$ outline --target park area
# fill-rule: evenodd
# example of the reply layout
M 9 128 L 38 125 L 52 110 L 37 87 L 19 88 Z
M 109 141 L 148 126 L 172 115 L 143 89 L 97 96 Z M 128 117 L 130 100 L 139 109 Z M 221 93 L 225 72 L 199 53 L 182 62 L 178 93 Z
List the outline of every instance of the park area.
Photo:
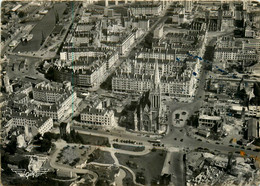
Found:
M 64 147 L 60 152 L 57 157 L 57 158 L 56 162 L 58 163 L 67 165 L 72 166 L 78 165 L 83 163 L 88 159 L 90 154 L 94 151 L 94 148 L 90 146 L 79 146 L 73 145 L 75 146 L 71 146 L 67 145 L 69 146 Z
M 156 150 L 148 154 L 141 156 L 135 156 L 122 154 L 116 153 L 116 156 L 121 164 L 126 166 L 130 168 L 136 175 L 136 182 L 139 183 L 146 185 L 150 185 L 156 184 L 156 181 L 161 179 L 160 178 L 161 172 L 163 167 L 165 158 L 167 153 L 163 150 Z
M 104 151 L 102 151 L 98 148 L 99 149 L 95 149 L 89 156 L 88 163 L 93 162 L 95 162 L 105 164 L 113 164 L 114 162 L 113 158 L 111 156 L 110 152 Z

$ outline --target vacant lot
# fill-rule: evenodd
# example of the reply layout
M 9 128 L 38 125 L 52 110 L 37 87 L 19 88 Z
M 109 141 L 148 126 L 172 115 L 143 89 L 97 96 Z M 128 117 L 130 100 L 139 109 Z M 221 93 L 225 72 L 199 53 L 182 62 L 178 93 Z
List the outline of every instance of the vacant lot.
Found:
M 131 151 L 139 152 L 144 150 L 146 148 L 143 146 L 137 146 L 125 145 L 117 144 L 113 144 L 113 147 L 117 149 L 119 149 Z
M 162 150 L 157 150 L 155 151 L 143 156 L 134 156 L 122 154 L 116 154 L 116 156 L 121 164 L 126 166 L 132 169 L 135 173 L 137 175 L 143 174 L 143 175 L 145 179 L 145 183 L 141 183 L 146 185 L 156 180 L 160 180 L 160 175 L 162 170 L 166 154 L 166 152 Z M 138 178 L 138 176 L 136 182 L 140 182 Z

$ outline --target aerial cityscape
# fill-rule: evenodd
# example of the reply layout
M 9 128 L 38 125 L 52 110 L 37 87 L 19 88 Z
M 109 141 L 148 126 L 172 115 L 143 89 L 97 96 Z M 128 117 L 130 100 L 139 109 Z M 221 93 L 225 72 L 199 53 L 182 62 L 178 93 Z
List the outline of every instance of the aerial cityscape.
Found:
M 131 0 L 44 1 L 1 1 L 1 103 L 1 185 L 6 186 L 146 186 L 260 186 L 260 0 L 239 0 L 235 1 L 221 0 L 155 0 L 151 1 Z

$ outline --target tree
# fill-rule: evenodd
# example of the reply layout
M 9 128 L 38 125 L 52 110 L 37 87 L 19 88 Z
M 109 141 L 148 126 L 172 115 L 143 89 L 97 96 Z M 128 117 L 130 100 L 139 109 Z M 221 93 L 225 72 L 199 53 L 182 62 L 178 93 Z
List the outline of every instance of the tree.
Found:
M 144 40 L 144 47 L 147 48 L 152 49 L 153 35 L 150 31 L 149 35 L 148 33 Z
M 6 146 L 5 151 L 11 153 L 9 154 L 14 154 L 16 152 L 17 148 L 17 140 L 15 136 L 12 136 L 11 140 Z
M 34 140 L 40 140 L 38 139 L 42 136 L 41 135 L 39 132 L 35 137 L 34 135 Z
M 199 125 L 198 120 L 198 116 L 197 115 L 193 115 L 188 119 L 187 124 L 189 125 L 197 128 Z
M 50 148 L 51 146 L 51 142 L 49 140 L 43 139 L 41 143 L 41 145 L 39 151 L 43 152 L 47 152 Z
M 29 159 L 24 159 L 20 161 L 19 160 L 18 167 L 18 168 L 23 169 L 27 169 L 29 164 Z
M 22 18 L 27 14 L 25 12 L 21 11 L 18 13 L 18 17 L 21 18 Z
M 44 132 L 43 138 L 50 141 L 53 139 L 57 140 L 59 138 L 59 134 L 56 134 L 49 132 L 45 133 Z

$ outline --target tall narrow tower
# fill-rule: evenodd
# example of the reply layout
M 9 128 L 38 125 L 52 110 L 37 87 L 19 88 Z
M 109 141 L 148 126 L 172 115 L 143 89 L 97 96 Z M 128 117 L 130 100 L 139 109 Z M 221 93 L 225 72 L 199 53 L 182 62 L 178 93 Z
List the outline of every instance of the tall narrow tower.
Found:
M 150 113 L 151 123 L 152 121 L 151 129 L 155 132 L 159 130 L 160 128 L 160 124 L 159 126 L 161 114 L 161 86 L 159 70 L 158 63 L 158 59 L 156 59 L 155 64 L 154 79 L 154 83 L 152 88 L 150 91 L 149 99 L 151 104 L 151 109 Z
M 154 81 L 154 85 L 152 90 L 150 94 L 151 105 L 152 109 L 159 109 L 161 106 L 161 96 L 160 81 L 160 77 L 158 64 L 158 60 L 156 58 L 155 64 Z

